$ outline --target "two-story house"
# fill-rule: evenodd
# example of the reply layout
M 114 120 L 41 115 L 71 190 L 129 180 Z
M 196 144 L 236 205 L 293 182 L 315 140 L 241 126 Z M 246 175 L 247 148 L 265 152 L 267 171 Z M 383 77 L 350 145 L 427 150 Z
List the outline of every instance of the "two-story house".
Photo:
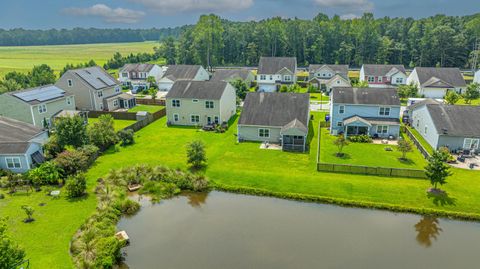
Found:
M 168 123 L 174 125 L 204 126 L 206 125 L 227 123 L 236 112 L 236 95 L 235 88 L 227 82 L 221 81 L 214 82 L 208 81 L 176 81 L 166 96 L 166 110 Z
M 234 69 L 219 69 L 214 72 L 210 81 L 221 81 L 232 82 L 238 79 L 244 81 L 250 88 L 250 84 L 251 85 L 255 79 L 255 78 L 254 74 L 248 69 L 244 68 L 238 68 Z
M 159 91 L 168 91 L 172 88 L 173 84 L 177 81 L 185 80 L 202 81 L 206 81 L 210 79 L 210 75 L 207 70 L 200 65 L 168 65 L 162 77 L 158 83 Z
M 53 85 L 44 86 L 28 89 L 10 92 L 0 95 L 0 116 L 3 116 L 18 120 L 41 128 L 45 127 L 49 127 L 53 117 L 62 111 L 67 110 L 75 110 L 75 96 Z
M 76 105 L 77 109 L 83 110 L 104 111 L 111 111 L 119 109 L 128 109 L 133 107 L 137 104 L 134 96 L 121 91 L 121 83 L 103 69 L 97 66 L 84 68 L 81 69 L 69 70 L 63 74 L 61 78 L 56 82 L 56 86 L 75 96 Z
M 311 64 L 308 69 L 309 73 L 309 83 L 317 87 L 323 91 L 330 92 L 333 87 L 347 87 L 351 86 L 350 81 L 348 75 L 348 65 L 329 65 L 325 64 L 323 65 Z
M 367 81 L 370 87 L 383 88 L 393 86 L 397 86 L 406 84 L 407 80 L 407 76 L 406 71 L 403 65 L 388 65 L 368 64 L 364 64 L 360 70 L 359 81 Z
M 273 92 L 277 91 L 280 85 L 285 84 L 292 84 L 296 83 L 297 79 L 296 72 L 297 74 L 297 61 L 296 57 L 261 57 L 259 63 L 257 74 L 257 79 L 258 91 L 263 92 Z
M 22 173 L 26 172 L 37 165 L 43 163 L 44 159 L 42 146 L 48 141 L 48 133 L 45 129 L 37 127 L 31 124 L 0 116 L 0 169 L 8 170 L 15 173 Z
M 396 139 L 399 135 L 400 127 L 400 101 L 396 89 L 390 88 L 355 88 L 347 87 L 345 88 L 333 88 L 331 95 L 331 100 L 332 104 L 330 109 L 331 125 L 331 134 L 336 135 L 342 133 L 346 136 L 364 135 L 368 135 L 372 137 L 388 137 L 392 136 Z
M 129 86 L 133 88 L 141 87 L 145 88 L 149 88 L 150 84 L 147 82 L 147 78 L 152 77 L 154 78 L 156 83 L 158 83 L 162 77 L 164 72 L 162 68 L 155 64 L 142 63 L 144 64 L 127 64 L 122 67 L 119 71 L 119 81 L 125 86 Z
M 464 92 L 466 88 L 466 83 L 463 76 L 458 68 L 446 68 L 424 67 L 416 67 L 407 79 L 407 83 L 416 85 L 419 89 L 418 94 L 425 97 L 432 98 L 443 98 L 448 91 L 452 90 L 460 94 Z

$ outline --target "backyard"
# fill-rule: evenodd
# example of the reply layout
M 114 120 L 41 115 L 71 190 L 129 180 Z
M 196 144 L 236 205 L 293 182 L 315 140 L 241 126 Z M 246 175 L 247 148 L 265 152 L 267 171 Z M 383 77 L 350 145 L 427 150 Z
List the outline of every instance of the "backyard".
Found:
M 145 111 L 150 113 L 154 113 L 163 109 L 164 109 L 164 106 L 150 105 L 136 105 L 136 106 L 128 110 L 128 112 L 134 112 Z
M 114 122 L 114 127 L 115 131 L 119 131 L 135 123 L 137 121 L 133 120 L 121 120 L 115 119 Z M 99 121 L 99 119 L 97 118 L 89 118 L 88 120 L 89 124 L 93 124 Z

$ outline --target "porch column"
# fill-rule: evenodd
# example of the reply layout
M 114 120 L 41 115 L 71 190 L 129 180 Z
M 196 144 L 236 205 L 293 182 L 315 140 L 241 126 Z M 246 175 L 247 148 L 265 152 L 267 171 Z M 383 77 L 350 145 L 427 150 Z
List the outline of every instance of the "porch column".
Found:
M 305 152 L 306 148 L 306 142 L 307 136 L 304 136 L 303 148 L 303 152 Z

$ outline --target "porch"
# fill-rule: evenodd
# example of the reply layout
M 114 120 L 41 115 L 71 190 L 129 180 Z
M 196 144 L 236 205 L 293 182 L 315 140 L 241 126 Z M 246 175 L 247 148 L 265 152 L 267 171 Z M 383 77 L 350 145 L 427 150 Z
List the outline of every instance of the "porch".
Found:
M 297 151 L 302 152 L 306 151 L 306 138 L 305 136 L 287 135 L 283 135 L 282 138 L 282 149 L 286 151 Z

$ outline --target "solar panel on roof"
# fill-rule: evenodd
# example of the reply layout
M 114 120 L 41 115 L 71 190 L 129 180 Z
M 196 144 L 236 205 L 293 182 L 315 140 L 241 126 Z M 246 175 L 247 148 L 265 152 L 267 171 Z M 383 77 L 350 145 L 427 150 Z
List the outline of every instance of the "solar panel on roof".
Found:
M 27 91 L 17 93 L 13 94 L 15 96 L 26 102 L 30 102 L 36 100 L 41 102 L 43 101 L 50 100 L 56 98 L 63 97 L 65 93 L 66 92 L 62 90 L 57 87 L 52 85 L 52 86 L 43 87 L 41 88 L 37 88 Z

